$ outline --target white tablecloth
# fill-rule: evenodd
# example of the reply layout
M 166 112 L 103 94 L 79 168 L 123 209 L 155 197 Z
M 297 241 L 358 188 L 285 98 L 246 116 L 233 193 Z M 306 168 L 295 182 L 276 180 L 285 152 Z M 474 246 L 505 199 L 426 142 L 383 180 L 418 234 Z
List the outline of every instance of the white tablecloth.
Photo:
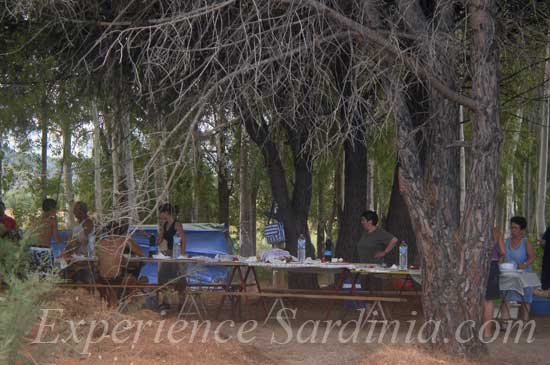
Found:
M 515 272 L 502 272 L 499 278 L 499 282 L 500 290 L 503 291 L 512 290 L 517 292 L 523 296 L 524 294 L 524 289 L 530 287 L 536 288 L 541 286 L 540 280 L 537 274 L 532 272 Z
M 524 288 L 531 287 L 535 288 L 541 286 L 541 283 L 537 274 L 532 272 L 501 272 L 499 279 L 499 285 L 501 291 L 509 290 L 513 290 L 524 296 Z M 421 276 L 419 272 L 411 272 L 411 276 L 416 283 L 421 284 Z

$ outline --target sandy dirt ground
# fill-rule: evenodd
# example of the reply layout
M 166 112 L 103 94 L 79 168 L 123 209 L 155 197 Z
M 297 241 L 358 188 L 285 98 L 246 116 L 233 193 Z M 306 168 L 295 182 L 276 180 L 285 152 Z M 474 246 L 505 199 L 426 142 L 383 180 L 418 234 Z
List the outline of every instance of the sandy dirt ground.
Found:
M 391 333 L 386 335 L 381 343 L 376 343 L 380 330 L 373 330 L 370 342 L 366 344 L 370 329 L 369 325 L 356 333 L 353 320 L 357 318 L 358 312 L 351 310 L 346 311 L 342 304 L 337 305 L 331 316 L 334 326 L 329 332 L 323 321 L 311 322 L 323 317 L 327 302 L 294 301 L 287 303 L 288 307 L 297 309 L 296 319 L 291 321 L 291 327 L 285 327 L 275 319 L 263 324 L 265 314 L 259 302 L 249 303 L 243 307 L 240 321 L 233 322 L 229 305 L 224 306 L 220 320 L 212 320 L 218 300 L 214 299 L 207 302 L 211 327 L 192 325 L 194 317 L 186 318 L 188 327 L 177 327 L 176 313 L 172 311 L 164 318 L 163 327 L 159 330 L 162 319 L 157 312 L 131 308 L 122 314 L 109 308 L 96 297 L 83 290 L 66 290 L 47 308 L 64 310 L 48 312 L 48 326 L 40 335 L 40 321 L 28 336 L 29 344 L 24 350 L 25 358 L 21 363 L 66 365 L 73 364 L 271 364 L 393 364 L 550 364 L 550 318 L 537 317 L 533 343 L 526 343 L 526 335 L 516 344 L 512 339 L 503 345 L 504 331 L 496 341 L 488 345 L 489 355 L 475 361 L 469 361 L 441 356 L 417 344 L 405 342 L 409 321 L 421 321 L 419 303 L 393 304 L 389 308 L 394 320 L 398 319 L 402 325 L 395 342 L 391 342 Z M 126 320 L 135 326 L 121 335 L 113 337 L 113 328 Z M 93 330 L 88 323 L 102 321 L 110 327 L 106 333 L 99 326 Z M 32 342 L 38 338 L 52 342 L 58 334 L 57 343 L 39 344 Z M 335 324 L 338 319 L 344 319 L 349 325 L 343 330 Z M 151 321 L 152 325 L 136 329 L 137 321 Z M 88 321 L 75 329 L 70 324 L 81 320 Z M 176 339 L 178 343 L 171 342 L 167 332 L 170 328 L 174 329 L 172 340 Z M 250 343 L 238 342 L 239 331 L 244 331 L 241 337 Z M 89 343 L 86 349 L 86 337 L 97 343 Z M 312 332 L 318 322 L 317 332 Z M 322 339 L 327 332 L 325 344 Z M 81 340 L 77 344 L 75 336 Z

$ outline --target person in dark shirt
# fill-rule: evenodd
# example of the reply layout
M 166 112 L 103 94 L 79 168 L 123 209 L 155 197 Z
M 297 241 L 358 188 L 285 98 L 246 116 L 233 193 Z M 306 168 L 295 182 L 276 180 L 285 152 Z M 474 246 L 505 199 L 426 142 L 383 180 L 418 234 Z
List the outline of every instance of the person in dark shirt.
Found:
M 384 257 L 391 252 L 398 242 L 398 239 L 378 226 L 378 216 L 376 212 L 372 211 L 365 211 L 361 217 L 361 224 L 364 231 L 356 246 L 356 261 L 363 263 L 375 263 L 380 264 L 384 263 Z M 373 276 L 368 278 L 363 276 L 361 286 L 370 290 L 383 290 L 384 286 L 384 279 Z
M 550 289 L 550 225 L 546 230 L 539 243 L 544 247 L 544 251 L 542 261 L 541 282 L 541 286 L 542 290 L 546 290 Z
M 398 242 L 398 239 L 378 226 L 378 215 L 373 211 L 365 211 L 361 217 L 361 224 L 364 231 L 356 247 L 356 254 L 360 263 L 382 263 L 385 256 L 391 252 Z
M 167 203 L 159 207 L 160 228 L 158 234 L 157 243 L 161 252 L 166 255 L 172 256 L 174 245 L 174 239 L 177 235 L 180 240 L 180 254 L 185 256 L 186 248 L 186 242 L 185 235 L 182 224 L 177 221 L 175 211 L 171 204 Z M 158 271 L 158 284 L 165 284 L 174 282 L 176 289 L 179 293 L 181 304 L 185 297 L 186 282 L 185 273 L 185 268 L 183 264 L 175 263 L 160 263 Z M 166 299 L 167 298 L 163 298 L 163 302 L 160 307 L 161 313 L 170 307 Z

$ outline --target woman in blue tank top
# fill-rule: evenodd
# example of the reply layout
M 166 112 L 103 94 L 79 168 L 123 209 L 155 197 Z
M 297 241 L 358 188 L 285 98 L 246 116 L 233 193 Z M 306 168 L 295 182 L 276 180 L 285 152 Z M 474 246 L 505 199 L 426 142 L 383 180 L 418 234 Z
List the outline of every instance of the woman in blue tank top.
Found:
M 511 262 L 517 264 L 517 269 L 521 269 L 527 272 L 532 272 L 532 265 L 535 259 L 535 253 L 532 245 L 525 236 L 525 231 L 527 224 L 525 217 L 513 217 L 511 220 L 511 237 L 506 240 L 505 245 L 506 247 L 505 262 Z M 524 288 L 524 295 L 522 296 L 518 293 L 514 291 L 508 291 L 504 292 L 504 303 L 502 316 L 504 320 L 510 318 L 508 302 L 514 301 L 522 304 L 518 318 L 528 321 L 530 308 L 533 298 L 533 288 Z

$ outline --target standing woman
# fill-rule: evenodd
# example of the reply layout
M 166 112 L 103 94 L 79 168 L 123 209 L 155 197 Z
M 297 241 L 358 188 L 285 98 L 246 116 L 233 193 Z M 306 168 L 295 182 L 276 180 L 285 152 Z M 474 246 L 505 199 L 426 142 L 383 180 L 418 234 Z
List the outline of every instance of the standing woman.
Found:
M 506 240 L 505 245 L 506 251 L 505 258 L 505 262 L 509 262 L 516 263 L 517 269 L 521 269 L 527 272 L 532 272 L 532 265 L 535 259 L 535 254 L 533 246 L 528 240 L 524 233 L 528 223 L 524 217 L 516 216 L 511 218 L 511 237 Z M 524 289 L 524 294 L 522 297 L 519 293 L 510 290 L 505 293 L 503 301 L 503 311 L 502 315 L 503 319 L 510 319 L 510 315 L 508 301 L 515 301 L 522 304 L 521 309 L 520 318 L 526 322 L 529 318 L 530 305 L 533 299 L 533 287 L 528 287 Z
M 159 249 L 164 255 L 172 256 L 174 245 L 174 239 L 177 235 L 180 239 L 180 254 L 185 256 L 186 243 L 185 234 L 181 223 L 176 221 L 175 212 L 171 204 L 167 203 L 159 207 L 160 228 L 158 234 L 157 242 Z M 175 281 L 176 288 L 182 297 L 186 288 L 185 270 L 183 264 L 173 263 L 159 263 L 158 284 L 164 284 Z M 163 303 L 164 309 L 167 309 L 168 305 Z

